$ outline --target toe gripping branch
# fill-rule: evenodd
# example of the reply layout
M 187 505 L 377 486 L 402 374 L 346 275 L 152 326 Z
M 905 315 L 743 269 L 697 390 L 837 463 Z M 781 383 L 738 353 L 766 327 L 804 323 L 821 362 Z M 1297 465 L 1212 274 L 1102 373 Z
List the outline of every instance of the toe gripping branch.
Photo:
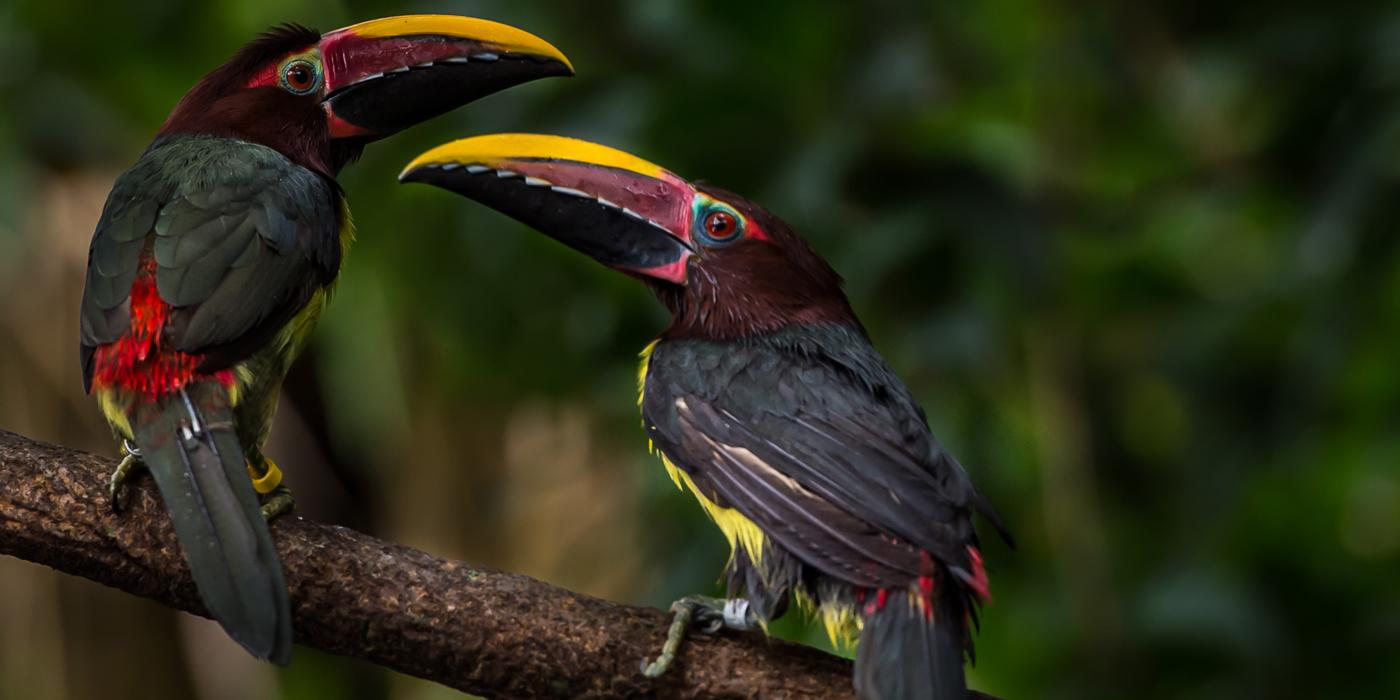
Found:
M 660 655 L 653 661 L 644 664 L 643 673 L 647 678 L 657 678 L 664 674 L 674 660 L 688 629 L 692 624 L 701 632 L 709 634 L 724 628 L 740 631 L 749 631 L 759 627 L 761 621 L 752 609 L 749 601 L 743 598 L 719 599 L 702 596 L 688 596 L 674 602 L 671 607 L 674 617 Z

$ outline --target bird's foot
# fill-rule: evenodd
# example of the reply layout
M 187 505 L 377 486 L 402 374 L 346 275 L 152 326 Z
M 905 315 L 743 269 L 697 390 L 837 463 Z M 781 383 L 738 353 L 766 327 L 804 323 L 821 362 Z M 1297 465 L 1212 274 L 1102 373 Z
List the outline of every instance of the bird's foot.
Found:
M 265 519 L 269 521 L 294 510 L 295 502 L 289 489 L 283 484 L 283 473 L 272 459 L 264 457 L 262 470 L 256 469 L 250 464 L 248 470 L 255 490 L 263 499 L 261 511 Z
M 674 617 L 660 655 L 653 661 L 644 665 L 643 674 L 649 678 L 657 678 L 664 674 L 674 660 L 688 629 L 693 625 L 701 632 L 709 634 L 725 628 L 741 631 L 752 630 L 760 626 L 760 622 L 751 608 L 748 600 L 743 598 L 723 599 L 704 596 L 688 596 L 674 602 L 671 607 Z
M 295 501 L 289 489 L 284 486 L 279 486 L 275 491 L 264 498 L 261 509 L 264 518 L 269 522 L 294 510 Z
M 109 506 L 113 513 L 119 513 L 122 509 L 122 501 L 126 490 L 125 485 L 134 470 L 143 466 L 140 449 L 134 444 L 127 440 L 123 440 L 121 447 L 123 457 L 110 477 L 108 490 Z

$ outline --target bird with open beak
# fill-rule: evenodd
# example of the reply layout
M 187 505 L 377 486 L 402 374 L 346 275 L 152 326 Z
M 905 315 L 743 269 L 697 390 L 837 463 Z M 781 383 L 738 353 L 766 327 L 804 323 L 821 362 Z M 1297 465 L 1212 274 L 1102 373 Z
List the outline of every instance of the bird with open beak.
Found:
M 533 79 L 572 74 L 568 60 L 550 44 L 519 29 L 489 21 L 456 16 L 416 15 L 373 20 L 325 34 L 290 24 L 261 35 L 203 78 L 181 99 L 138 161 L 116 180 L 93 236 L 81 305 L 80 354 L 84 386 L 95 395 L 126 456 L 111 479 L 113 507 L 131 469 L 141 463 L 152 472 L 207 610 L 235 640 L 257 657 L 284 664 L 290 659 L 293 634 L 289 597 L 266 519 L 291 507 L 278 467 L 262 454 L 282 381 L 316 323 L 353 237 L 351 219 L 335 175 L 371 142 L 486 95 Z
M 508 134 L 465 139 L 430 150 L 408 165 L 400 180 L 427 183 L 461 194 L 517 219 L 596 260 L 644 281 L 671 313 L 671 323 L 642 354 L 639 398 L 645 429 L 676 486 L 691 491 L 731 545 L 727 601 L 688 597 L 672 607 L 678 615 L 659 658 L 645 669 L 649 676 L 665 672 L 690 622 L 708 629 L 760 627 L 784 612 L 790 598 L 820 614 L 834 643 L 858 643 L 854 683 L 861 697 L 881 700 L 967 697 L 963 667 L 979 605 L 990 595 L 972 515 L 980 512 L 1010 541 L 998 517 L 959 463 L 933 438 L 918 402 L 873 346 L 841 289 L 839 275 L 787 224 L 743 197 L 709 186 L 695 185 L 652 163 L 608 147 L 563 137 Z

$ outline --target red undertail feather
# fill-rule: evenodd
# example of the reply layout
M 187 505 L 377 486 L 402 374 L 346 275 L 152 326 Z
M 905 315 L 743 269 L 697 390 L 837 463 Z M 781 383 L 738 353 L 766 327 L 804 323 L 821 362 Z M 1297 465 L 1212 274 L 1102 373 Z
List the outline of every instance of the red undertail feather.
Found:
M 203 359 L 201 355 L 163 348 L 163 331 L 169 316 L 170 307 L 159 296 L 155 272 L 156 268 L 154 257 L 147 252 L 143 256 L 142 267 L 130 291 L 130 327 L 126 334 L 114 342 L 96 348 L 94 386 L 121 389 L 149 401 L 178 390 L 197 376 L 196 369 Z M 234 383 L 233 373 L 227 369 L 213 374 L 219 381 L 228 386 Z
M 878 589 L 876 592 L 876 599 L 865 604 L 865 613 L 867 616 L 872 615 L 876 612 L 883 610 L 887 602 L 889 593 L 888 589 Z
M 980 552 L 975 546 L 969 546 L 968 551 L 972 569 L 970 580 L 966 582 L 979 596 L 982 600 L 990 602 L 991 598 L 989 590 L 989 583 Z
M 932 620 L 935 606 L 934 594 L 937 588 L 936 576 L 937 572 L 932 555 L 927 551 L 921 551 L 921 568 L 924 573 L 917 579 L 919 606 L 926 620 Z
M 918 578 L 918 585 L 922 611 L 926 620 L 931 620 L 933 615 L 934 605 L 934 601 L 933 596 L 935 588 L 934 579 L 933 575 L 925 575 Z

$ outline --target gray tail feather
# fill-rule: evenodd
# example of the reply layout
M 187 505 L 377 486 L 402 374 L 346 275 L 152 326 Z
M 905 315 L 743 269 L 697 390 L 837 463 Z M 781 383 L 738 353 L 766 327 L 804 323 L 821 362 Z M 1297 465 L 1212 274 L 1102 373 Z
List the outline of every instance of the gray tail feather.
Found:
M 142 460 L 155 478 L 205 606 L 233 639 L 255 656 L 283 665 L 289 662 L 292 646 L 290 603 L 280 561 L 246 468 L 245 458 L 233 427 L 233 414 L 227 390 L 216 381 L 206 380 L 187 384 L 183 390 L 136 408 L 132 423 Z
M 937 596 L 932 618 L 927 617 L 907 591 L 888 591 L 884 606 L 866 617 L 860 637 L 855 664 L 854 679 L 857 694 L 864 700 L 963 700 L 968 697 L 963 667 L 966 624 L 966 598 L 957 586 L 945 586 Z

